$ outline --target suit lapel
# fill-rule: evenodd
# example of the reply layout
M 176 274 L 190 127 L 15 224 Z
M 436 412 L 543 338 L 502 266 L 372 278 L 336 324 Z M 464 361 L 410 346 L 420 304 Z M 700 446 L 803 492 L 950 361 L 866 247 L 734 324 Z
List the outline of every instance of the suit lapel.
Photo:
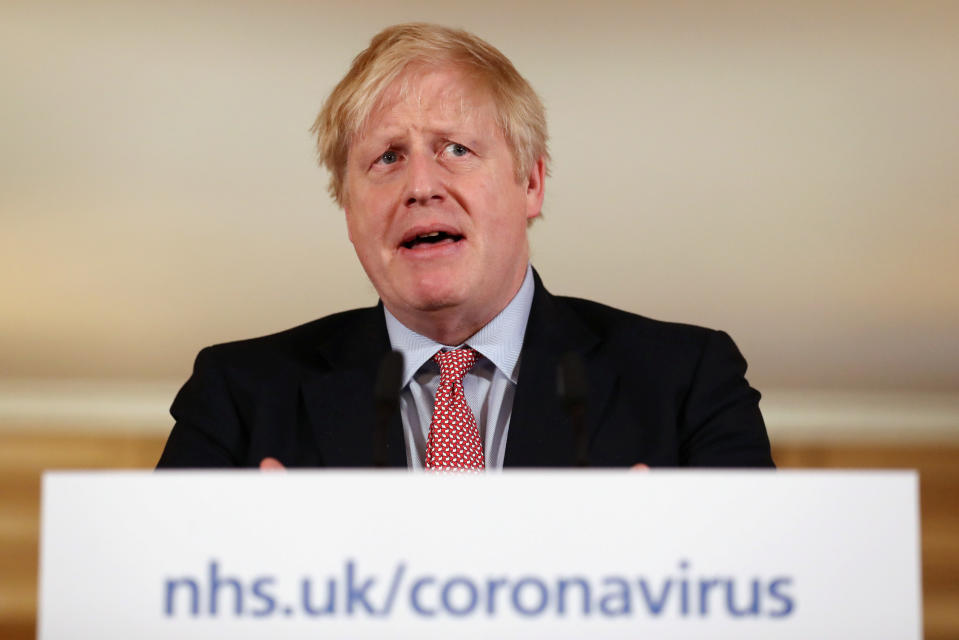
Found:
M 518 382 L 511 417 L 504 465 L 514 467 L 569 466 L 574 463 L 575 454 L 572 425 L 557 395 L 557 367 L 564 352 L 573 351 L 583 357 L 589 386 L 586 411 L 586 428 L 592 439 L 602 423 L 602 418 L 616 382 L 613 370 L 596 351 L 600 340 L 562 300 L 556 298 L 546 291 L 538 275 L 534 271 L 535 293 L 523 345 Z
M 378 368 L 382 359 L 391 349 L 381 306 L 360 310 L 343 329 L 324 335 L 317 347 L 318 353 L 324 364 L 306 378 L 301 385 L 301 395 L 314 442 L 322 465 L 332 467 L 370 466 L 373 458 L 373 434 L 375 423 L 374 387 Z M 388 462 L 389 466 L 406 467 L 405 445 L 400 415 L 397 411 L 391 419 L 387 432 Z
M 549 294 L 534 270 L 535 292 L 521 356 L 519 377 L 511 415 L 504 465 L 511 467 L 571 466 L 575 460 L 572 425 L 557 396 L 557 366 L 564 352 L 576 351 L 584 360 L 589 388 L 586 411 L 586 427 L 592 441 L 603 423 L 603 417 L 617 383 L 614 368 L 599 351 L 600 340 L 564 301 Z M 325 333 L 316 347 L 321 362 L 302 380 L 301 395 L 309 431 L 319 455 L 318 464 L 331 467 L 369 466 L 372 460 L 375 417 L 373 393 L 378 366 L 390 347 L 382 306 L 360 310 L 341 330 Z M 394 467 L 406 467 L 405 443 L 400 415 L 396 412 L 388 427 L 388 464 Z

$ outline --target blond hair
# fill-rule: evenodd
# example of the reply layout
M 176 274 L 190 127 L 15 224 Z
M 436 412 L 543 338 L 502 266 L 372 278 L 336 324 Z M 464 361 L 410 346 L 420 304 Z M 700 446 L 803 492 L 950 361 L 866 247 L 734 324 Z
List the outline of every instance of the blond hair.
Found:
M 344 204 L 344 180 L 349 150 L 354 137 L 362 130 L 375 106 L 391 83 L 410 65 L 436 66 L 451 65 L 463 70 L 491 94 L 496 110 L 496 118 L 511 149 L 518 182 L 527 175 L 540 157 L 548 164 L 547 131 L 544 107 L 537 94 L 503 54 L 491 45 L 466 31 L 425 23 L 410 23 L 387 27 L 371 40 L 369 47 L 355 57 L 349 70 L 327 98 L 311 129 L 316 136 L 319 162 L 330 171 L 329 192 L 339 206 Z

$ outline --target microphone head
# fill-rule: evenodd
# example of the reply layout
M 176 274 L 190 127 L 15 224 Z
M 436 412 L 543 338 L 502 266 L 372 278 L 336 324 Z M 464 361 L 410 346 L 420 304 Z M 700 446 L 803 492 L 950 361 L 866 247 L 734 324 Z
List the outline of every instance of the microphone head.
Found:
M 580 354 L 574 351 L 568 351 L 561 356 L 557 369 L 557 396 L 568 406 L 585 404 L 588 393 L 588 386 L 584 363 Z
M 404 364 L 403 355 L 397 351 L 391 351 L 382 359 L 378 368 L 374 389 L 374 397 L 377 403 L 392 404 L 398 404 Z

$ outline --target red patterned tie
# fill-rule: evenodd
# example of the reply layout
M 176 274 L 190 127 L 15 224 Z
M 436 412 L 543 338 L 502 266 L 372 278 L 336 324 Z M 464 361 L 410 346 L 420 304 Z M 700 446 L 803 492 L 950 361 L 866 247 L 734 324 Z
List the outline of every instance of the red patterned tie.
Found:
M 478 357 L 474 349 L 467 347 L 455 350 L 437 352 L 433 357 L 440 367 L 440 383 L 435 398 L 434 409 L 428 439 L 425 467 L 436 471 L 469 470 L 477 471 L 485 468 L 483 448 L 475 418 L 466 401 L 462 381 L 464 376 L 475 363 Z

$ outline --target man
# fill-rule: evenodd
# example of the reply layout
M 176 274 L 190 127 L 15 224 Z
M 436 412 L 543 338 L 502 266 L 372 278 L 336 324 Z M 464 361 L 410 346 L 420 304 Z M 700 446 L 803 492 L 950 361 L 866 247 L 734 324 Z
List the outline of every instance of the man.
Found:
M 768 440 L 758 406 L 759 394 L 744 380 L 745 362 L 727 335 L 696 327 L 658 322 L 583 300 L 551 296 L 529 265 L 527 225 L 541 213 L 548 159 L 544 110 L 535 92 L 498 50 L 467 32 L 423 24 L 392 26 L 376 36 L 327 100 L 315 124 L 321 163 L 331 171 L 331 193 L 345 211 L 350 241 L 380 297 L 380 306 L 333 315 L 275 335 L 205 349 L 170 410 L 177 421 L 158 466 L 163 467 L 252 466 L 366 466 L 372 462 L 377 421 L 373 395 L 379 363 L 392 348 L 404 354 L 398 415 L 390 416 L 384 443 L 389 465 L 440 470 L 571 465 L 584 459 L 597 466 L 772 466 Z M 580 363 L 587 388 L 572 410 L 556 393 L 560 362 Z

